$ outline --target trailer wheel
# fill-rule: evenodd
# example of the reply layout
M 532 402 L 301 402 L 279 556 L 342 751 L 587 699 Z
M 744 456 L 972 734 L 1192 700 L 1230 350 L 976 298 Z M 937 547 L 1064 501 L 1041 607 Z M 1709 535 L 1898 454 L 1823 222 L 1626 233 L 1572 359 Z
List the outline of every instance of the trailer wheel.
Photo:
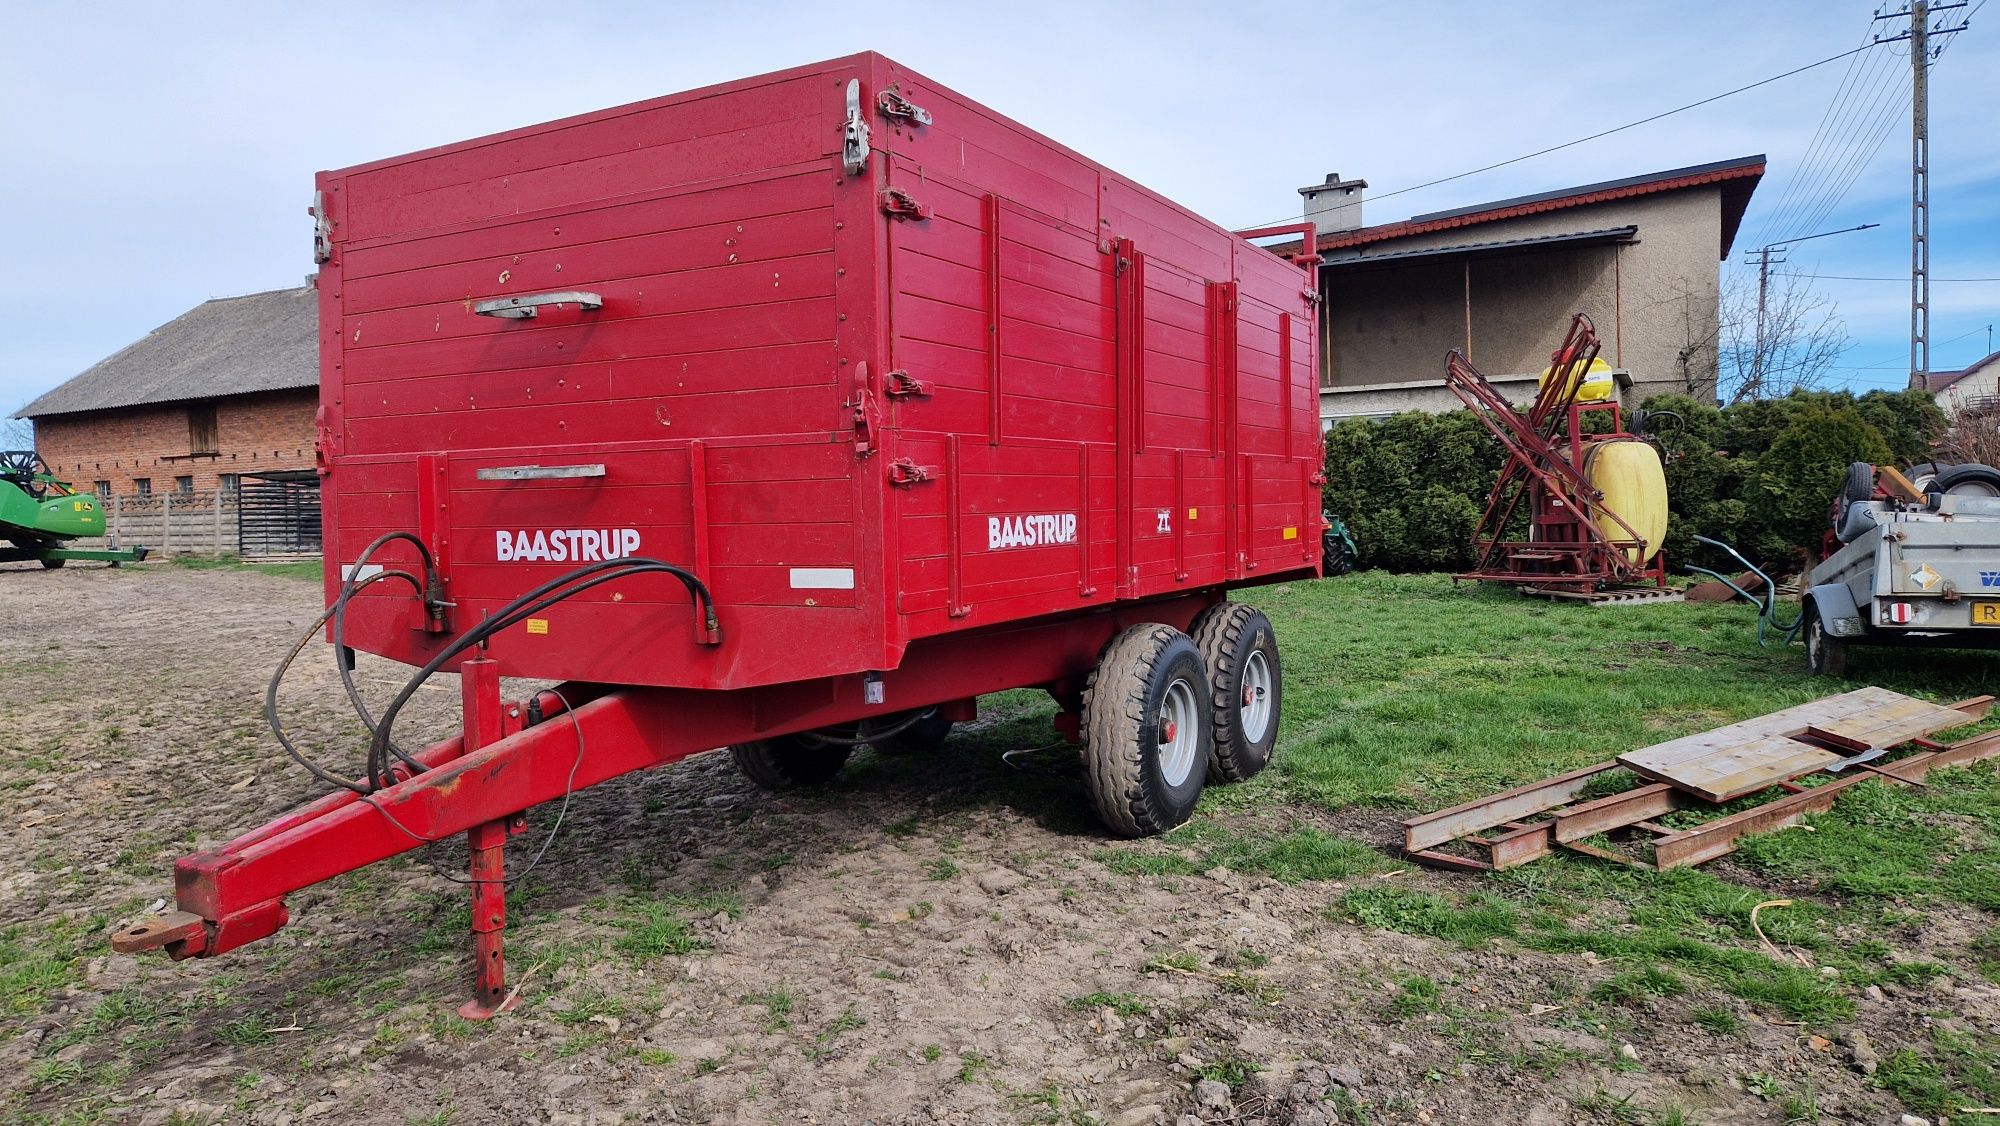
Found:
M 1083 692 L 1084 761 L 1087 791 L 1102 822 L 1115 833 L 1130 837 L 1157 835 L 1180 825 L 1190 817 L 1204 787 L 1213 742 L 1212 695 L 1201 653 L 1186 635 L 1166 625 L 1142 624 L 1125 629 L 1102 653 Z
M 1282 672 L 1273 626 L 1259 610 L 1241 603 L 1223 602 L 1204 611 L 1194 620 L 1189 634 L 1210 672 L 1214 719 L 1213 746 L 1208 766 L 1210 782 L 1230 783 L 1246 781 L 1268 766 L 1276 745 L 1282 699 Z
M 1802 608 L 1806 617 L 1805 634 L 1805 646 L 1808 669 L 1815 676 L 1841 677 L 1845 674 L 1847 647 L 1845 642 L 1828 634 L 1816 606 L 1808 600 Z
M 1940 469 L 1933 480 L 1927 487 L 1927 492 L 1966 496 L 1987 497 L 2000 496 L 2000 470 L 1979 463 L 1962 463 Z
M 852 752 L 852 747 L 816 742 L 797 734 L 731 745 L 729 750 L 739 770 L 760 788 L 773 791 L 822 785 L 831 780 L 842 768 Z
M 878 753 L 897 756 L 925 753 L 937 750 L 955 727 L 953 721 L 944 717 L 939 708 L 929 708 L 913 719 L 909 712 L 871 724 L 886 729 L 895 729 L 892 734 L 876 737 L 871 734 L 868 725 L 864 725 L 859 733 Z M 908 726 L 897 727 L 907 722 Z
M 1874 497 L 1876 468 L 1872 463 L 1854 462 L 1848 468 L 1843 490 L 1843 499 L 1850 503 L 1866 502 Z
M 59 558 L 42 558 L 40 561 L 42 567 L 49 570 L 60 569 L 65 566 L 67 560 Z

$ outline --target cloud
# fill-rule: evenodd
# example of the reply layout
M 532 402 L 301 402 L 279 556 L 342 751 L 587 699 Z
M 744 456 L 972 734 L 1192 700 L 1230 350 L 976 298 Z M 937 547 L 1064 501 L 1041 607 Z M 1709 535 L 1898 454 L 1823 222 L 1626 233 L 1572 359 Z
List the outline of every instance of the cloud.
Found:
M 1842 76 L 1838 64 L 1578 148 L 1418 192 L 1384 194 L 1593 132 L 1744 84 L 1857 44 L 1872 14 L 1865 3 L 1636 5 L 1435 3 L 1397 6 L 1255 2 L 1125 4 L 1046 0 L 1002 6 L 935 1 L 910 12 L 800 3 L 527 5 L 347 3 L 339 6 L 116 3 L 26 6 L 9 13 L 10 66 L 0 70 L 0 97 L 14 109 L 0 126 L 0 239 L 10 268 L 0 274 L 11 329 L 0 342 L 0 406 L 21 403 L 206 298 L 294 284 L 311 269 L 306 205 L 315 171 L 863 49 L 878 49 L 1226 224 L 1241 226 L 1298 212 L 1297 188 L 1334 170 L 1371 180 L 1370 221 L 1760 151 L 1773 161 L 1745 231 L 1775 202 Z M 1973 30 L 1937 68 L 1936 150 L 1938 193 L 1991 189 L 2000 164 L 1988 150 L 1990 106 L 2000 103 L 2000 43 Z M 1892 138 L 1840 212 L 1897 225 L 1905 183 Z M 1847 273 L 1888 274 L 1903 268 L 1894 237 L 1837 257 Z M 1939 207 L 1939 259 L 1965 229 L 1991 234 L 1989 220 Z

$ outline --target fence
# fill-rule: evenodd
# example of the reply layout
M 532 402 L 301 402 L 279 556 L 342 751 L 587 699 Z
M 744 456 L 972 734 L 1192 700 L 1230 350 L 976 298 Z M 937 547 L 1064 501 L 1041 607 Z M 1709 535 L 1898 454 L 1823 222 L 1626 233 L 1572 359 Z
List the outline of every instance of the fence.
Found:
M 317 486 L 255 481 L 245 478 L 241 491 L 219 490 L 145 496 L 119 495 L 98 498 L 105 517 L 107 535 L 74 540 L 74 546 L 124 548 L 143 546 L 158 554 L 239 555 L 250 557 L 319 553 L 320 521 Z

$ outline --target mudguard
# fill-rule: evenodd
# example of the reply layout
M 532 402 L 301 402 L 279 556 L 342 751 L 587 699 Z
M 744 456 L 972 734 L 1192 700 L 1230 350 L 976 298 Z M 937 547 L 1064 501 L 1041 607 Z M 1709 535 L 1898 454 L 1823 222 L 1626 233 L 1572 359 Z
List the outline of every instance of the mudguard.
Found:
M 1865 636 L 1867 624 L 1848 586 L 1842 583 L 1830 583 L 1811 587 L 1809 594 L 1813 611 L 1819 615 L 1825 632 L 1830 636 L 1844 638 Z

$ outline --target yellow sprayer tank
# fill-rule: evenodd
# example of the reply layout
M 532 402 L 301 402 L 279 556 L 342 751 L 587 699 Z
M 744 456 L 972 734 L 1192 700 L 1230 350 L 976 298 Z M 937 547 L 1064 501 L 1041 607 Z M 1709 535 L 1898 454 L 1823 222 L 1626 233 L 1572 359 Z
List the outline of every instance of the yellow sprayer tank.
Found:
M 1616 391 L 1614 369 L 1601 358 L 1595 358 L 1581 375 L 1581 386 L 1576 393 L 1576 401 L 1582 403 L 1600 402 L 1611 399 Z M 1538 387 L 1549 382 L 1555 373 L 1554 367 L 1543 369 L 1538 379 Z
M 1604 505 L 1629 525 L 1645 543 L 1644 550 L 1628 549 L 1627 554 L 1635 563 L 1646 564 L 1658 553 L 1668 525 L 1668 496 L 1662 463 L 1657 450 L 1650 444 L 1636 438 L 1613 438 L 1588 443 L 1584 458 L 1584 476 L 1602 494 Z M 1628 533 L 1614 522 L 1602 529 L 1612 540 L 1625 539 Z

